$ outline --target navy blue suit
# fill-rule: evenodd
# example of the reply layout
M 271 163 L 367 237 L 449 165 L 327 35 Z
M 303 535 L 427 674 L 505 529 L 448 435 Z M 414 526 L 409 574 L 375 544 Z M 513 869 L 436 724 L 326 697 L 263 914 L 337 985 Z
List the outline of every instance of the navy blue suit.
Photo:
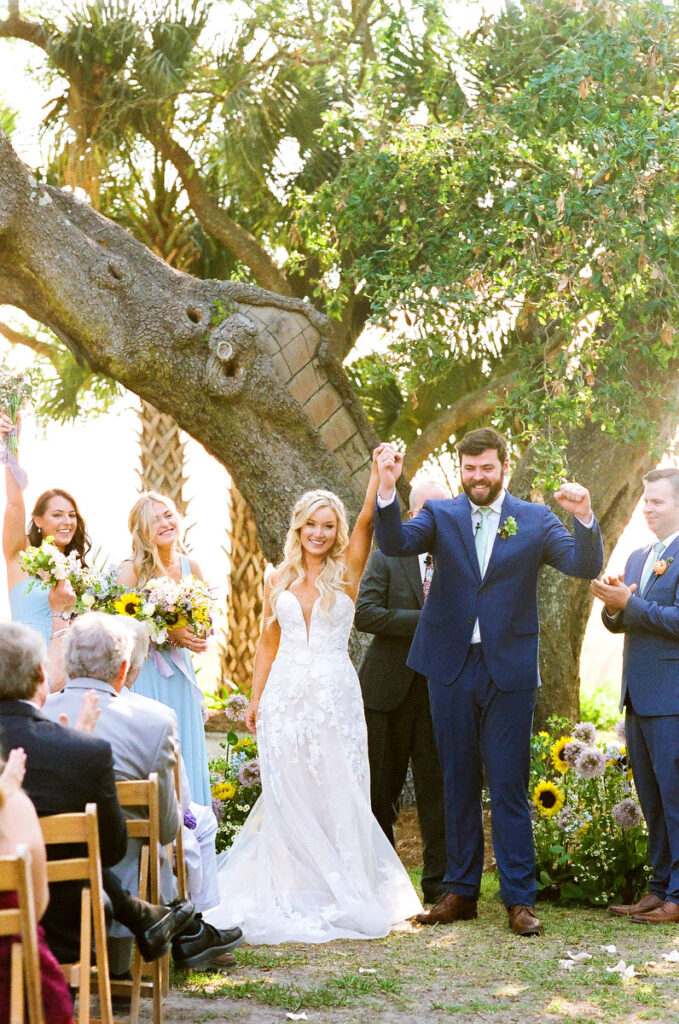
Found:
M 533 905 L 536 891 L 532 828 L 527 798 L 530 740 L 536 691 L 539 686 L 537 580 L 541 566 L 546 563 L 571 576 L 593 578 L 602 570 L 603 552 L 598 523 L 586 529 L 576 519 L 572 536 L 547 506 L 522 501 L 507 493 L 501 506 L 500 525 L 513 516 L 518 528 L 513 536 L 497 536 L 482 580 L 472 530 L 472 508 L 464 493 L 453 499 L 428 501 L 416 518 L 403 525 L 397 502 L 376 511 L 375 528 L 379 547 L 386 555 L 401 556 L 429 551 L 433 554 L 435 570 L 427 601 L 422 611 L 407 664 L 428 678 L 433 722 L 445 782 L 447 865 L 444 888 L 470 900 L 478 896 L 483 863 L 483 830 L 481 810 L 482 767 L 484 763 L 490 788 L 493 841 L 504 903 Z M 475 620 L 479 620 L 482 644 L 471 644 Z
M 675 538 L 662 554 L 662 559 L 671 563 L 662 575 L 652 574 L 642 594 L 633 593 L 624 611 L 610 617 L 604 608 L 601 616 L 609 631 L 625 633 L 623 661 L 621 704 L 626 710 L 626 735 L 629 760 L 649 834 L 649 854 L 653 870 L 649 889 L 662 898 L 679 904 L 679 538 Z M 629 557 L 624 574 L 624 583 L 639 585 L 643 568 L 650 551 L 647 547 L 636 551 Z

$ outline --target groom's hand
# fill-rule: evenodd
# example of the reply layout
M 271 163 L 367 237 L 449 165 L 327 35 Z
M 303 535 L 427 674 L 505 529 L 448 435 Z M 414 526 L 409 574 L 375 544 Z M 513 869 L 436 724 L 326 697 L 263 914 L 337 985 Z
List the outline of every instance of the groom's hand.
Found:
M 379 478 L 379 495 L 384 500 L 388 500 L 393 496 L 396 483 L 401 474 L 403 465 L 403 456 L 391 443 L 383 443 L 374 453 L 376 459 Z
M 563 483 L 555 493 L 555 499 L 560 506 L 577 517 L 585 526 L 590 524 L 592 517 L 592 510 L 589 490 L 580 484 L 573 482 L 571 483 Z

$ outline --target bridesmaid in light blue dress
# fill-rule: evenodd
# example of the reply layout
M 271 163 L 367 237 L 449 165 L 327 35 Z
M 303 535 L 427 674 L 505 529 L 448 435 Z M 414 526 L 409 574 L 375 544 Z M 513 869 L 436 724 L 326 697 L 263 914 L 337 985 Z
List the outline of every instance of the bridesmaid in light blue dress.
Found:
M 170 630 L 170 644 L 160 649 L 153 647 L 133 688 L 135 692 L 160 701 L 174 710 L 177 717 L 181 750 L 189 781 L 192 799 L 199 804 L 210 806 L 211 800 L 206 744 L 202 708 L 203 695 L 197 683 L 190 653 L 203 653 L 207 647 L 207 641 L 186 626 Z M 203 579 L 198 565 L 183 553 L 180 518 L 172 500 L 154 492 L 144 492 L 130 511 L 129 524 L 132 540 L 133 558 L 120 563 L 118 579 L 124 586 L 132 588 L 145 585 L 150 579 L 165 577 L 178 582 L 182 576 L 191 575 Z
M 3 528 L 3 551 L 6 562 L 10 606 L 12 619 L 30 626 L 43 636 L 48 649 L 48 670 L 51 690 L 61 689 L 65 682 L 61 652 L 62 643 L 68 629 L 75 600 L 73 589 L 67 581 L 62 581 L 51 589 L 35 582 L 29 587 L 29 578 L 19 564 L 19 555 L 28 545 L 39 546 L 45 536 L 52 536 L 57 547 L 66 555 L 76 550 L 84 565 L 86 555 L 91 546 L 84 522 L 73 497 L 65 491 L 57 488 L 43 492 L 36 502 L 26 530 L 26 512 L 23 493 L 12 468 L 8 465 L 5 470 L 6 488 L 6 504 Z M 14 426 L 4 410 L 0 410 L 0 435 L 6 436 L 14 430 Z

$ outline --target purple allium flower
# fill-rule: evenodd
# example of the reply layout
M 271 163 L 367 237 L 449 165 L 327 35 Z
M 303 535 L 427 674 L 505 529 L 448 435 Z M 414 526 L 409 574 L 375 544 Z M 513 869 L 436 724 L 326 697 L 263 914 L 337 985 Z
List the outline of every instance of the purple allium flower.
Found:
M 625 829 L 629 829 L 634 827 L 640 823 L 642 819 L 642 813 L 638 804 L 630 798 L 625 798 L 611 809 L 611 814 L 614 820 Z
M 581 776 L 588 779 L 599 777 L 604 774 L 606 767 L 606 756 L 604 752 L 595 747 L 587 746 L 578 756 L 575 767 Z
M 255 758 L 247 761 L 242 764 L 238 772 L 238 780 L 245 788 L 252 788 L 261 785 L 261 779 L 259 763 L 259 759 Z
M 571 768 L 575 768 L 577 760 L 581 753 L 586 749 L 588 749 L 586 744 L 577 739 L 574 739 L 565 745 L 562 752 L 563 759 Z
M 212 797 L 211 803 L 212 805 L 212 809 L 218 823 L 219 825 L 222 820 L 222 814 L 224 806 L 224 802 Z
M 615 728 L 615 732 L 618 739 L 625 744 L 626 738 L 625 719 L 619 719 L 616 723 Z
M 572 730 L 572 734 L 575 739 L 580 741 L 585 744 L 590 745 L 594 744 L 596 737 L 596 729 L 593 723 L 584 721 L 575 725 Z
M 243 693 L 235 693 L 226 701 L 224 709 L 227 717 L 233 721 L 244 721 L 245 717 L 245 713 L 249 703 L 248 699 Z
M 557 827 L 564 828 L 570 825 L 573 820 L 573 813 L 572 809 L 568 807 L 563 807 L 554 820 Z

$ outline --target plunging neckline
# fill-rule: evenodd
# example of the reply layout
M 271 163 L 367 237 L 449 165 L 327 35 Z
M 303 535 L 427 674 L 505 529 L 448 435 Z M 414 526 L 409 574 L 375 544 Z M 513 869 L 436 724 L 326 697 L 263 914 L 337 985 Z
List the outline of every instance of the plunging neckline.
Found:
M 306 642 L 308 647 L 310 640 L 310 634 L 311 622 L 314 610 L 320 598 L 320 594 L 313 602 L 311 608 L 308 623 L 305 615 L 303 605 L 295 593 L 291 589 L 287 588 L 285 592 L 290 594 L 296 602 L 300 610 L 306 631 Z

